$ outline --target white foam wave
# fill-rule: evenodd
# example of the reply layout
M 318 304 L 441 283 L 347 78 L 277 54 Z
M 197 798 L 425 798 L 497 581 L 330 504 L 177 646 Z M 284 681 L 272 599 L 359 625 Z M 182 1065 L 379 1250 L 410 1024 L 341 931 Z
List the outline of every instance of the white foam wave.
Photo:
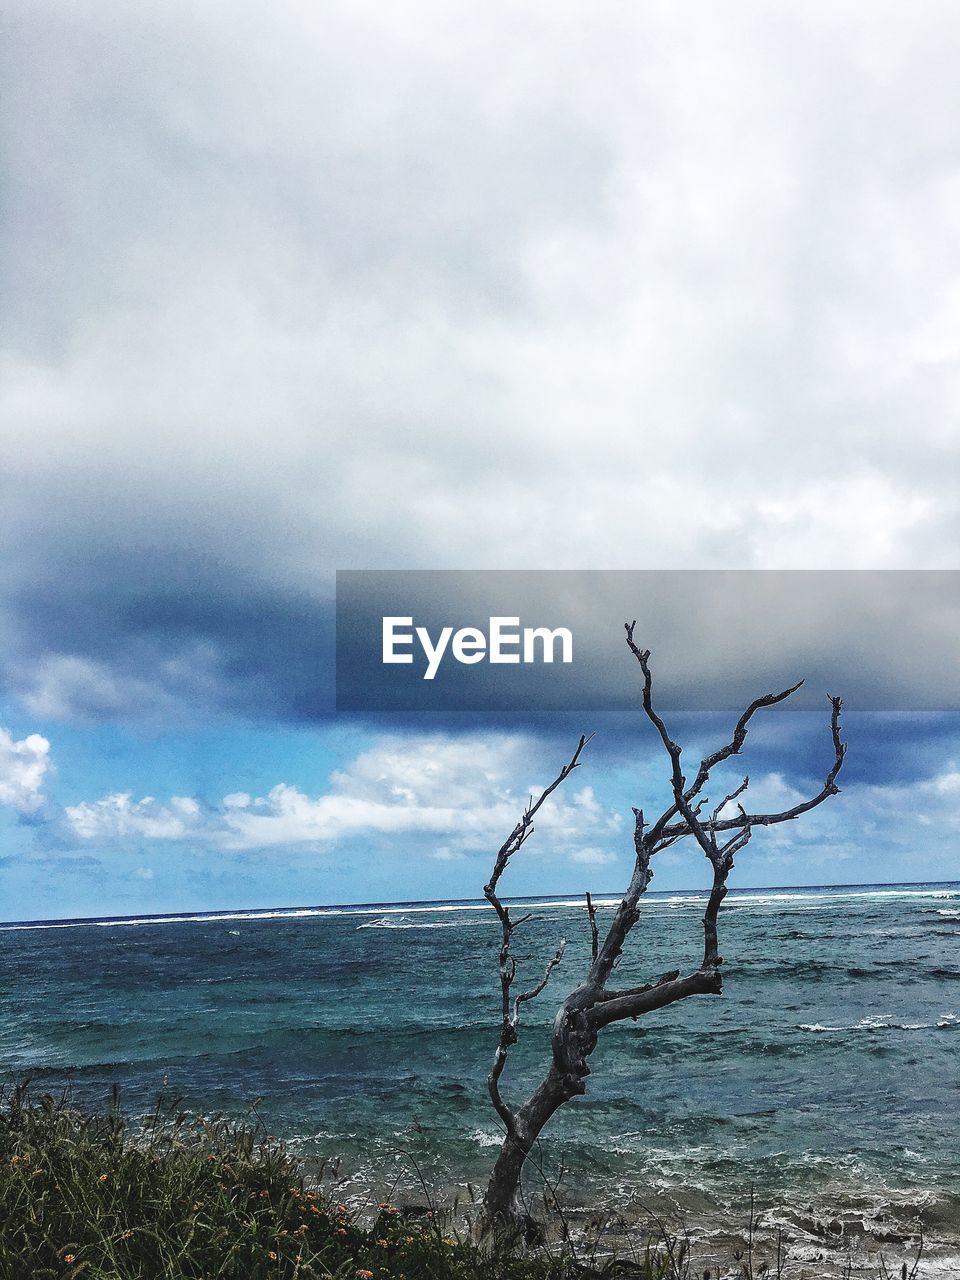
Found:
M 844 1025 L 829 1025 L 817 1023 L 809 1024 L 798 1024 L 798 1029 L 805 1032 L 817 1034 L 826 1033 L 929 1030 L 938 1029 L 949 1029 L 960 1026 L 960 1016 L 952 1013 L 945 1013 L 940 1015 L 936 1022 L 893 1022 L 889 1020 L 893 1015 L 887 1014 L 866 1017 L 854 1024 Z
M 29 922 L 0 924 L 0 931 L 91 927 L 108 928 L 171 924 L 232 922 L 316 918 L 335 918 L 349 916 L 426 915 L 490 913 L 489 903 L 478 901 L 449 903 L 336 906 L 205 913 L 197 915 L 172 914 L 157 916 L 137 916 L 103 920 L 80 919 L 51 922 Z M 734 892 L 727 898 L 724 909 L 789 905 L 798 910 L 815 910 L 843 900 L 933 899 L 960 903 L 960 888 L 889 887 L 854 887 L 839 889 L 811 889 Z M 641 898 L 641 910 L 650 912 L 688 907 L 701 908 L 705 895 L 702 890 Z M 585 910 L 583 897 L 564 898 L 515 903 L 525 911 Z M 598 909 L 614 909 L 619 903 L 619 896 L 595 896 L 594 903 Z M 938 915 L 960 919 L 960 909 L 939 908 Z
M 392 920 L 385 917 L 358 925 L 357 931 L 368 929 L 410 930 L 455 929 L 496 923 L 495 921 L 478 919 L 459 921 L 410 921 L 403 918 Z
M 795 904 L 815 903 L 819 906 L 850 899 L 866 900 L 908 899 L 960 900 L 960 890 L 930 889 L 892 886 L 885 888 L 863 888 L 825 889 L 821 891 L 802 890 L 765 893 L 731 893 L 727 898 L 724 909 L 743 904 L 760 905 L 788 903 Z
M 26 931 L 42 929 L 60 929 L 82 927 L 98 927 L 102 928 L 129 927 L 164 924 L 198 924 L 220 922 L 236 922 L 275 919 L 336 916 L 349 913 L 345 911 L 333 909 L 305 909 L 254 912 L 218 913 L 185 916 L 179 915 L 119 918 L 104 920 L 88 920 L 82 919 L 49 923 L 28 923 L 0 926 L 3 931 Z
M 0 924 L 0 931 L 20 931 L 85 927 L 133 927 L 162 924 L 181 924 L 282 919 L 361 917 L 368 916 L 458 913 L 492 913 L 487 902 L 413 905 L 395 905 L 327 907 L 230 912 L 214 912 L 198 915 L 141 916 L 99 920 L 81 919 L 50 922 Z M 585 908 L 583 899 L 572 900 L 524 902 L 517 904 L 525 910 L 536 909 Z M 618 899 L 594 899 L 597 907 L 616 907 Z
M 500 1146 L 503 1141 L 503 1135 L 495 1132 L 488 1132 L 477 1128 L 470 1136 L 472 1140 L 478 1144 L 481 1148 L 495 1147 Z

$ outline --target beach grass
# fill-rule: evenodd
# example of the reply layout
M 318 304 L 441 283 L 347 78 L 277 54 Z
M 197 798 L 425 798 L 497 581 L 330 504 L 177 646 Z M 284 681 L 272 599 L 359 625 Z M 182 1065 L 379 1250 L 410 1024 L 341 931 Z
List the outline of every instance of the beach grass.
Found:
M 647 1247 L 642 1258 L 586 1264 L 563 1251 L 512 1249 L 451 1232 L 439 1213 L 425 1209 L 415 1219 L 389 1203 L 374 1207 L 364 1220 L 305 1178 L 299 1162 L 254 1119 L 247 1122 L 193 1117 L 171 1101 L 159 1103 L 152 1115 L 128 1121 L 116 1095 L 110 1111 L 93 1115 L 74 1108 L 66 1095 L 33 1097 L 23 1086 L 3 1094 L 0 1106 L 0 1276 L 5 1280 L 160 1280 L 389 1280 L 572 1280 L 576 1277 L 629 1275 L 641 1280 L 658 1280 L 673 1274 L 671 1258 L 658 1248 Z

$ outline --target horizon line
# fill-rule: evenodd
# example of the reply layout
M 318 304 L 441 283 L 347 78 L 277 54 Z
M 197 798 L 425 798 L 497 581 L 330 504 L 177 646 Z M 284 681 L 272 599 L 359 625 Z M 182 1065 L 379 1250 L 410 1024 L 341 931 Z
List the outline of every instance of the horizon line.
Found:
M 172 910 L 152 912 L 133 912 L 116 915 L 0 920 L 0 928 L 23 926 L 37 927 L 121 923 L 136 919 L 145 921 L 186 920 L 225 916 L 237 917 L 262 913 L 277 913 L 324 911 L 375 910 L 400 907 L 421 908 L 439 905 L 448 906 L 483 904 L 486 900 L 481 896 L 449 899 L 415 899 L 235 908 L 215 907 L 191 911 Z M 922 880 L 918 881 L 825 883 L 797 885 L 741 886 L 729 890 L 729 896 L 740 894 L 819 890 L 915 888 L 925 886 L 948 886 L 960 888 L 960 880 Z M 531 903 L 553 899 L 567 899 L 584 896 L 577 892 L 509 896 L 505 901 L 509 903 Z M 702 888 L 678 888 L 647 891 L 650 896 L 683 895 L 706 897 L 710 891 Z M 610 892 L 590 891 L 594 899 L 619 899 L 623 897 L 623 890 Z

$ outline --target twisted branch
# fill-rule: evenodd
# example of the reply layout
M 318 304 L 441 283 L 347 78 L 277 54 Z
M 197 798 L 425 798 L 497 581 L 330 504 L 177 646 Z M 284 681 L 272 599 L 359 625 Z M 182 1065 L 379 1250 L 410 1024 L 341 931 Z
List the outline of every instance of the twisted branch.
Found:
M 537 800 L 531 803 L 496 856 L 492 877 L 483 892 L 502 922 L 499 966 L 501 989 L 501 1021 L 499 1042 L 488 1083 L 492 1101 L 508 1132 L 488 1193 L 488 1207 L 502 1203 L 537 1136 L 558 1106 L 586 1089 L 583 1083 L 599 1031 L 610 1023 L 637 1017 L 697 994 L 720 994 L 722 986 L 717 920 L 736 855 L 749 843 L 755 828 L 794 820 L 840 792 L 836 782 L 846 751 L 840 728 L 841 698 L 830 697 L 833 759 L 821 789 L 811 798 L 777 813 L 748 813 L 740 801 L 750 785 L 748 776 L 711 809 L 704 790 L 715 768 L 742 751 L 754 715 L 789 698 L 803 683 L 754 699 L 741 714 L 728 741 L 702 758 L 690 783 L 683 774 L 680 749 L 653 703 L 649 650 L 639 649 L 634 640 L 635 623 L 625 623 L 627 645 L 639 662 L 643 676 L 642 705 L 670 760 L 672 801 L 651 826 L 640 808 L 634 808 L 634 862 L 629 884 L 601 941 L 592 895 L 585 895 L 591 942 L 591 961 L 582 981 L 563 1001 L 554 1020 L 552 1064 L 541 1085 L 516 1111 L 505 1102 L 498 1088 L 510 1047 L 516 1042 L 522 1004 L 539 997 L 565 954 L 563 938 L 537 985 L 515 997 L 511 995 L 518 965 L 510 950 L 513 932 L 528 916 L 513 920 L 498 894 L 499 879 L 533 830 L 533 818 L 548 796 L 578 767 L 587 738 L 582 736 L 571 758 Z M 712 883 L 703 916 L 703 956 L 698 968 L 684 976 L 675 968 L 649 983 L 616 991 L 607 985 L 639 916 L 639 901 L 653 877 L 652 860 L 657 854 L 692 835 L 712 867 Z M 735 804 L 735 815 L 723 816 Z
M 547 965 L 543 978 L 536 987 L 513 998 L 511 993 L 517 967 L 516 960 L 511 954 L 512 933 L 531 916 L 529 912 L 515 921 L 497 893 L 497 886 L 513 855 L 518 851 L 533 832 L 533 819 L 547 798 L 578 767 L 581 754 L 589 739 L 582 735 L 572 756 L 535 802 L 529 801 L 520 820 L 498 852 L 490 881 L 484 888 L 484 895 L 496 911 L 501 923 L 501 943 L 499 951 L 499 974 L 501 990 L 501 1020 L 499 1041 L 487 1083 L 492 1102 L 509 1133 L 515 1133 L 516 1116 L 501 1095 L 499 1085 L 510 1047 L 517 1042 L 521 1005 L 535 998 L 544 990 L 553 971 L 562 960 L 567 940 L 561 938 L 556 954 Z

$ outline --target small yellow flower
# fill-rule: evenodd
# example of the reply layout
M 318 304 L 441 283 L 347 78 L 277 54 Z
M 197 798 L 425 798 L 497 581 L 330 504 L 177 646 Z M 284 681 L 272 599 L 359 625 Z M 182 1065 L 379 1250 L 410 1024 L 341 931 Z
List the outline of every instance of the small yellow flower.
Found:
M 373 1280 L 374 1274 L 372 1271 L 365 1269 L 357 1269 L 356 1274 L 357 1280 Z
M 276 1252 L 272 1251 L 268 1251 L 268 1257 L 270 1261 L 276 1261 L 278 1256 Z
M 377 1240 L 377 1245 L 382 1248 L 385 1249 L 389 1247 L 389 1242 L 385 1239 L 382 1238 Z
M 71 1253 L 70 1253 L 64 1255 L 63 1261 L 68 1264 L 74 1263 L 76 1255 Z
M 99 1176 L 100 1183 L 105 1183 L 108 1179 L 108 1174 L 104 1173 Z

